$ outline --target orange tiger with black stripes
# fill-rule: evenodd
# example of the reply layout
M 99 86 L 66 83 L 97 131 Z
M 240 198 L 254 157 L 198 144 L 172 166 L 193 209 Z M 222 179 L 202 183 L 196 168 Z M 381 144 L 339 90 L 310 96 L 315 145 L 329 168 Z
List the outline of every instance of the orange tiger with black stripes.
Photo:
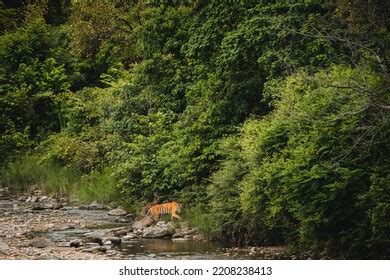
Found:
M 147 211 L 147 214 L 152 216 L 153 220 L 158 220 L 161 215 L 167 214 L 171 214 L 171 218 L 174 219 L 181 219 L 181 217 L 177 214 L 181 212 L 182 205 L 176 202 L 177 201 L 172 201 L 172 202 L 154 205 L 150 207 Z

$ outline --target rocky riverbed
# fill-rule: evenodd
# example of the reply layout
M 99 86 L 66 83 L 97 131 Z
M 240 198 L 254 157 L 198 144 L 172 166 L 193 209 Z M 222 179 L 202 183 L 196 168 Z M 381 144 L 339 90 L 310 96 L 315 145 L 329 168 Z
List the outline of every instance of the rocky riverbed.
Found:
M 12 194 L 8 189 L 0 187 L 0 259 L 138 259 L 221 259 L 225 258 L 248 259 L 280 259 L 291 258 L 286 256 L 284 248 L 277 247 L 224 248 L 219 244 L 209 242 L 197 231 L 184 222 L 162 221 L 155 222 L 149 216 L 139 217 L 120 208 L 110 209 L 96 203 L 80 206 L 71 205 L 68 201 L 47 196 L 36 189 L 24 194 Z

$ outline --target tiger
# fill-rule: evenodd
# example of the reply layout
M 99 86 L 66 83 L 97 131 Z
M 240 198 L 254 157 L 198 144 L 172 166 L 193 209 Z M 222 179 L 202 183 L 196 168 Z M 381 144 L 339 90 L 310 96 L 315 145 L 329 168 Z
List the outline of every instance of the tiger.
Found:
M 180 213 L 182 207 L 183 206 L 175 201 L 171 202 L 162 204 L 158 204 L 150 207 L 147 211 L 147 214 L 152 216 L 153 220 L 158 220 L 161 215 L 167 214 L 171 214 L 171 219 L 181 219 L 181 217 L 176 213 Z

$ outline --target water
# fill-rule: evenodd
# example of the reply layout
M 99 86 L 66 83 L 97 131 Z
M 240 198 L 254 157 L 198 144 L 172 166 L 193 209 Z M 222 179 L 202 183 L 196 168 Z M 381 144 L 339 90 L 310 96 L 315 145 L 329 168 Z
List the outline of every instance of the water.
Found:
M 137 259 L 221 259 L 222 257 L 220 249 L 222 248 L 218 243 L 194 241 L 195 240 L 175 241 L 168 239 L 135 239 L 128 242 L 124 242 L 121 247 L 122 252 L 130 257 Z
M 225 257 L 222 254 L 222 247 L 220 243 L 205 241 L 183 240 L 159 239 L 134 239 L 122 242 L 121 246 L 113 247 L 116 250 L 120 251 L 122 255 L 132 259 L 220 259 Z M 87 229 L 74 228 L 76 229 L 70 229 L 48 232 L 45 236 L 56 242 L 66 243 L 74 239 L 80 239 L 93 230 L 89 228 Z M 118 228 L 113 224 L 104 224 L 99 226 L 99 228 L 110 229 Z
M 41 234 L 55 242 L 60 246 L 67 246 L 70 240 L 78 239 L 82 239 L 86 233 L 103 230 L 118 229 L 125 227 L 129 227 L 131 223 L 118 223 L 115 217 L 109 216 L 105 210 L 83 210 L 76 207 L 69 206 L 57 211 L 47 210 L 39 212 L 32 211 L 26 203 L 22 201 L 18 201 L 18 195 L 0 187 L 0 215 L 18 216 L 21 219 L 28 219 L 32 215 L 44 213 L 53 217 L 66 213 L 67 218 L 74 221 L 81 220 L 93 226 L 89 228 L 82 228 L 78 227 L 76 222 L 74 228 L 57 230 L 50 230 Z M 244 253 L 234 252 L 234 255 L 228 254 L 221 244 L 217 242 L 188 240 L 154 239 L 145 239 L 138 238 L 125 241 L 120 245 L 112 248 L 124 258 L 133 259 L 251 259 L 257 257 Z

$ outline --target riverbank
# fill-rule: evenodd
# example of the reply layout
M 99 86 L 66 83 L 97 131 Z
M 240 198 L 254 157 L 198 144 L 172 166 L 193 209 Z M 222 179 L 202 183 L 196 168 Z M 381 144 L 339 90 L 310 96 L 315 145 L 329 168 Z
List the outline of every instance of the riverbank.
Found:
M 225 248 L 219 244 L 208 241 L 194 229 L 183 223 L 177 223 L 161 221 L 155 223 L 148 217 L 136 219 L 135 215 L 126 213 L 122 208 L 110 209 L 98 204 L 75 206 L 64 200 L 58 200 L 44 195 L 38 190 L 29 193 L 19 194 L 11 194 L 6 188 L 1 188 L 0 195 L 0 259 L 48 259 L 77 260 L 140 259 L 282 259 L 288 259 L 285 248 L 281 247 L 267 247 Z

